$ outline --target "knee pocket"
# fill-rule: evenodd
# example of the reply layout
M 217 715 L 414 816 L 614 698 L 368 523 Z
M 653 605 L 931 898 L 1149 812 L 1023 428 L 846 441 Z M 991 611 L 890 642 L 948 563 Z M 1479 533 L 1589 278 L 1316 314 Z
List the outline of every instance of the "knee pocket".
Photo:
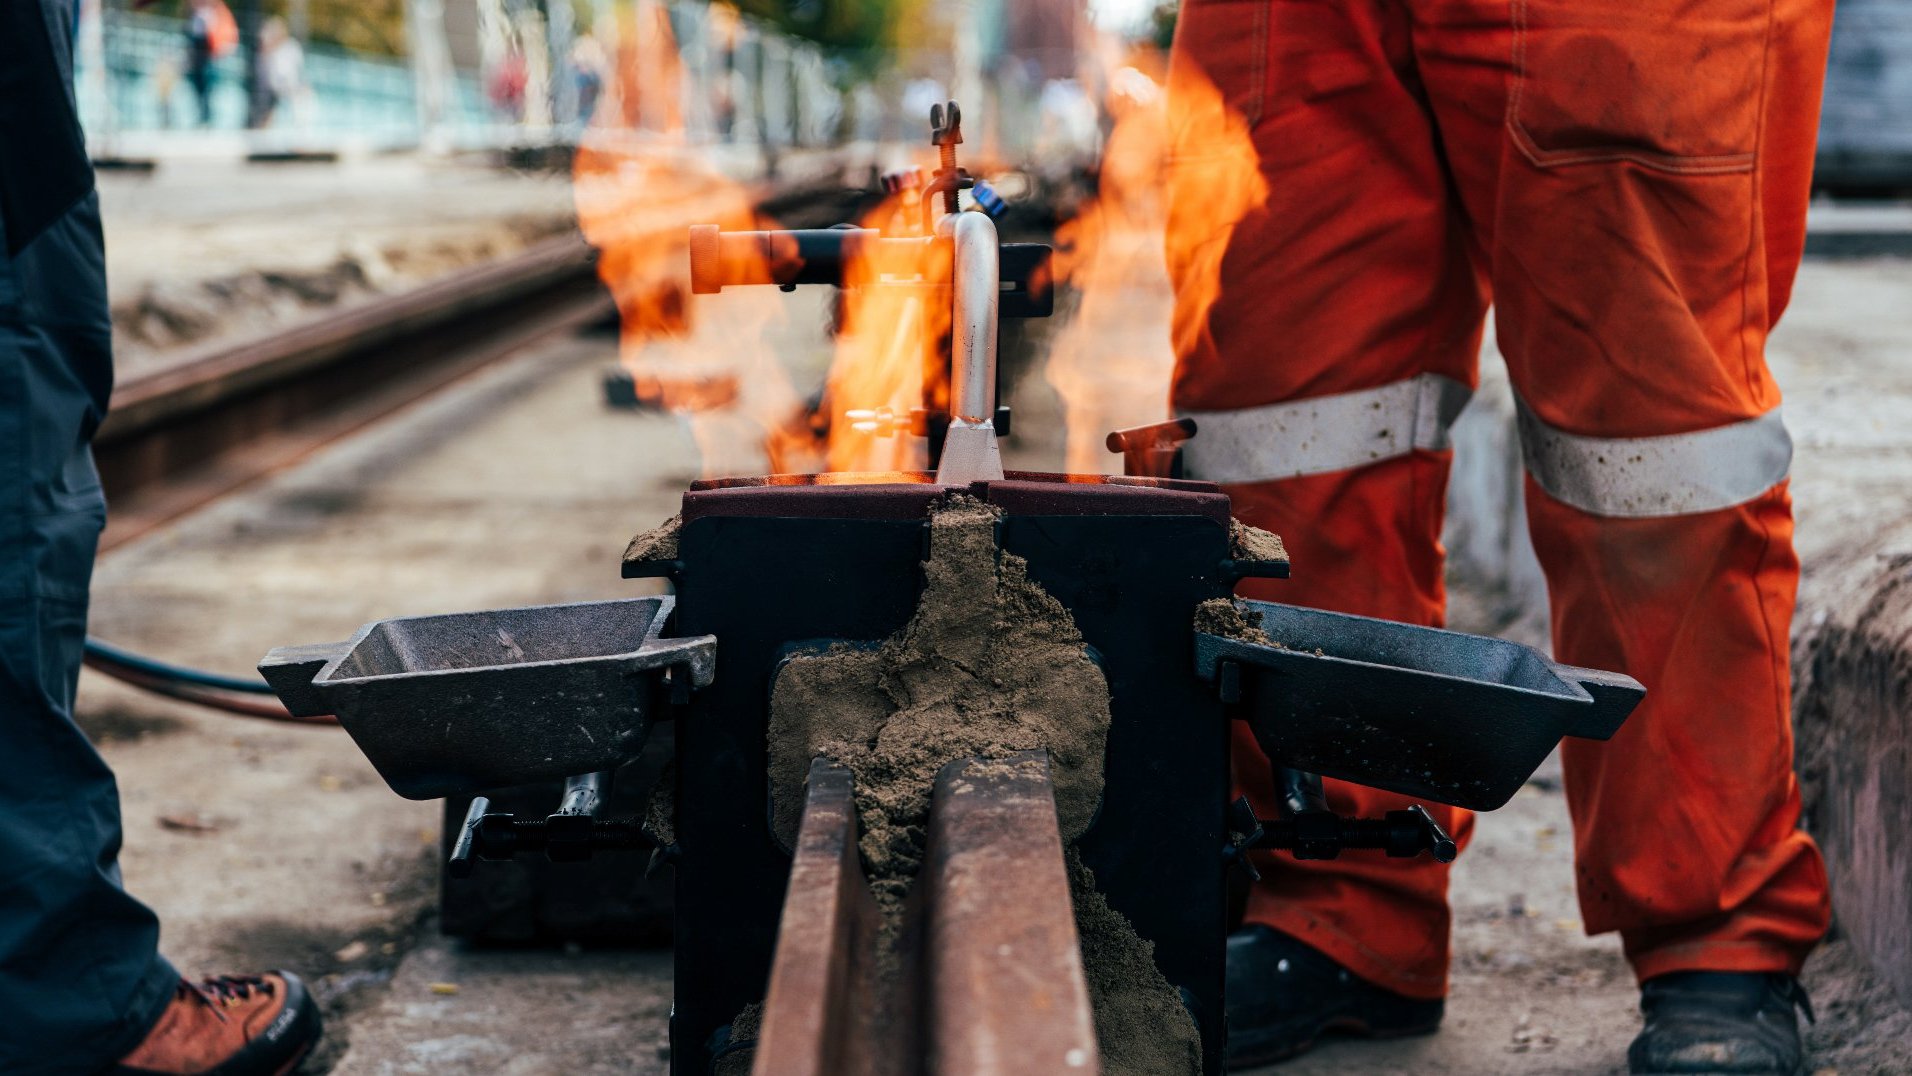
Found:
M 1517 144 L 1534 164 L 1545 167 L 1606 161 L 1627 161 L 1671 172 L 1704 174 L 1752 170 L 1758 144 L 1762 85 L 1772 0 L 1693 0 L 1679 5 L 1635 0 L 1510 0 L 1513 30 L 1512 65 L 1514 82 L 1507 122 Z

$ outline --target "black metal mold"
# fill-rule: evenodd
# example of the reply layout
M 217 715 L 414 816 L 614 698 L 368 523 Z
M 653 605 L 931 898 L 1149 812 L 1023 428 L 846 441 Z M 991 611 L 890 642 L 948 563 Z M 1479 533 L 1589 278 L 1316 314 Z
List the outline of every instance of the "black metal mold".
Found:
M 700 776 L 677 787 L 676 954 L 672 1070 L 685 1075 L 707 1072 L 710 1035 L 765 990 L 790 857 L 771 835 L 765 722 L 772 675 L 789 645 L 810 639 L 880 640 L 904 625 L 918 603 L 925 522 L 920 504 L 896 519 L 877 502 L 911 492 L 872 490 L 854 518 L 811 518 L 807 510 L 827 499 L 800 488 L 761 491 L 786 500 L 783 517 L 755 504 L 739 515 L 686 513 L 680 542 L 679 629 L 722 637 L 726 673 L 696 697 L 677 725 L 679 771 Z M 1111 722 L 1102 808 L 1076 847 L 1106 897 L 1154 947 L 1158 968 L 1185 996 L 1201 1030 L 1209 1074 L 1223 1067 L 1222 976 L 1227 903 L 1223 862 L 1216 852 L 1226 841 L 1228 726 L 1214 692 L 1189 673 L 1189 621 L 1198 603 L 1230 592 L 1220 567 L 1228 552 L 1227 527 L 1207 515 L 1020 515 L 1012 511 L 1000 529 L 1002 549 L 1026 558 L 1031 578 L 1071 610 L 1086 642 L 1100 654 L 1111 689 Z M 1074 490 L 1090 508 L 1095 486 Z
M 1196 671 L 1241 703 L 1262 747 L 1274 763 L 1475 810 L 1495 810 L 1511 798 L 1563 736 L 1609 739 L 1645 692 L 1630 676 L 1554 663 L 1531 648 L 1502 640 L 1260 601 L 1244 601 L 1275 645 L 1197 633 L 1195 651 Z
M 661 637 L 675 599 L 652 597 L 393 619 L 367 624 L 347 642 L 274 649 L 258 669 L 296 714 L 332 713 L 395 792 L 412 799 L 430 799 L 602 770 L 620 765 L 641 752 L 668 672 L 678 690 L 707 685 L 714 675 L 716 640 L 710 636 L 675 639 Z

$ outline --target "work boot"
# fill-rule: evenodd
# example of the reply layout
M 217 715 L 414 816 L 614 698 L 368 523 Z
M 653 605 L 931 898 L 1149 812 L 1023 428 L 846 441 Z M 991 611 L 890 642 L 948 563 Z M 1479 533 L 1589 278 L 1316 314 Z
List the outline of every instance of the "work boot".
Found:
M 1646 1024 L 1629 1049 L 1629 1067 L 1634 1074 L 1751 1073 L 1793 1075 L 1803 1069 L 1803 1051 L 1794 1008 L 1813 1018 L 1809 1000 L 1796 979 L 1790 975 L 1766 973 L 1678 972 L 1651 978 L 1643 984 L 1641 1007 Z
M 281 971 L 262 975 L 207 978 L 198 983 L 181 980 L 172 999 L 140 1046 L 120 1061 L 114 1076 L 278 1076 L 291 1072 L 319 1039 L 322 1031 L 319 1009 L 297 976 Z
M 1327 1031 L 1382 1038 L 1432 1033 L 1440 1026 L 1445 1001 L 1408 998 L 1365 981 L 1314 948 L 1265 926 L 1252 925 L 1232 933 L 1227 942 L 1226 973 L 1227 1066 L 1236 1069 L 1283 1061 L 1306 1051 Z

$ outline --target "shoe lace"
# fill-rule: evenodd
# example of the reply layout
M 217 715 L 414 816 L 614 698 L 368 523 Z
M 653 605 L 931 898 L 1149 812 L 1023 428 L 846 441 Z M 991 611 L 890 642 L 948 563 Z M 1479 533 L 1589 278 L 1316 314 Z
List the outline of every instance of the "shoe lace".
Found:
M 223 1010 L 250 998 L 253 991 L 257 990 L 267 997 L 271 996 L 275 989 L 274 984 L 262 975 L 220 976 L 205 978 L 196 983 L 182 978 L 175 991 L 175 998 L 181 1000 L 195 998 L 208 1007 L 224 1023 L 228 1018 Z

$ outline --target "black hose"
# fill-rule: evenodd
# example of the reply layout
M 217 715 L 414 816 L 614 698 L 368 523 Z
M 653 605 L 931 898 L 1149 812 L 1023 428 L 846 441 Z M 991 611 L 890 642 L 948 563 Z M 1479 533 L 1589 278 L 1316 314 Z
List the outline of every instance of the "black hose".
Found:
M 195 685 L 225 691 L 252 694 L 275 695 L 274 690 L 261 679 L 237 678 L 169 664 L 135 654 L 88 635 L 85 641 L 85 654 L 87 658 L 133 671 L 148 677 Z
M 89 636 L 85 641 L 84 660 L 87 666 L 141 689 L 232 714 L 291 723 L 337 725 L 336 718 L 330 715 L 306 717 L 294 716 L 275 698 L 260 700 L 257 695 L 274 696 L 276 692 L 264 682 L 226 676 L 168 664 L 134 654 Z

